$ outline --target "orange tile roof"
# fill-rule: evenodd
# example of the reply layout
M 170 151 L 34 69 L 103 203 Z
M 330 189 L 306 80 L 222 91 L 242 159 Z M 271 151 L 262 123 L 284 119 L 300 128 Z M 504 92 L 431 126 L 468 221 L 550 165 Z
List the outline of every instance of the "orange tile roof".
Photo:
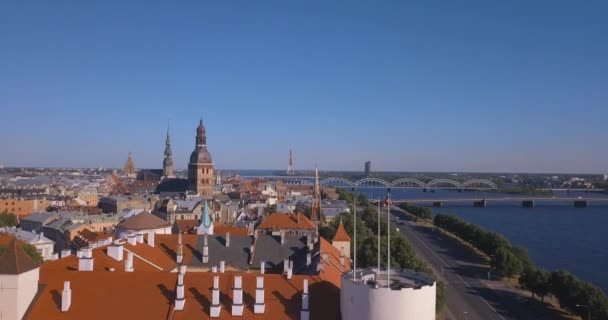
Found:
M 214 234 L 219 235 L 223 235 L 227 234 L 225 233 L 229 231 L 231 236 L 237 235 L 241 235 L 245 236 L 248 235 L 248 229 L 244 227 L 238 227 L 230 225 L 227 225 L 221 222 L 214 222 Z
M 340 223 L 335 235 L 332 241 L 341 241 L 350 242 L 351 240 L 350 236 L 348 234 L 345 229 L 343 224 L 341 220 Z
M 23 273 L 39 267 L 38 263 L 35 262 L 24 250 L 22 246 L 24 243 L 20 241 L 19 242 L 16 238 L 12 238 L 0 255 L 0 274 L 12 274 L 14 275 Z
M 345 257 L 344 260 L 344 265 L 342 265 L 340 260 L 341 252 L 323 237 L 319 238 L 320 243 L 321 261 L 323 264 L 323 269 L 319 272 L 319 276 L 324 280 L 331 283 L 340 289 L 341 286 L 341 278 L 342 274 L 351 270 L 350 260 Z
M 176 220 L 175 222 L 180 233 L 197 233 L 193 229 L 199 225 L 199 221 L 196 219 L 183 219 L 181 220 Z
M 154 215 L 148 211 L 144 211 L 144 212 L 128 218 L 116 226 L 117 229 L 145 230 L 151 229 L 155 229 L 169 227 L 172 225 L 167 221 L 162 219 Z
M 208 319 L 212 284 L 214 274 L 193 272 L 185 275 L 185 307 L 183 311 L 173 311 L 177 275 L 173 273 L 140 273 L 136 274 L 103 272 L 55 272 L 47 270 L 42 272 L 40 282 L 45 285 L 38 298 L 34 303 L 25 319 L 146 319 Z M 309 283 L 311 319 L 339 319 L 339 308 L 340 302 L 339 289 L 334 285 L 316 276 L 302 276 L 294 275 L 290 281 L 282 275 L 269 274 L 264 275 L 265 297 L 266 308 L 264 315 L 253 315 L 256 274 L 243 274 L 243 297 L 245 308 L 241 319 L 298 319 L 301 306 L 301 295 L 304 279 L 309 279 Z M 231 313 L 232 289 L 234 274 L 225 273 L 220 276 L 220 303 L 222 307 L 219 319 L 232 319 Z M 71 281 L 72 301 L 70 309 L 61 313 L 57 296 L 61 295 L 64 281 Z
M 290 214 L 274 213 L 264 219 L 262 223 L 258 227 L 258 229 L 271 229 L 275 230 L 284 229 L 316 229 L 316 225 L 303 214 L 300 214 L 300 223 L 298 223 L 298 214 Z
M 107 247 L 99 247 L 92 250 L 93 256 L 93 272 L 94 274 L 109 272 L 110 268 L 114 268 L 115 272 L 125 272 L 125 265 L 127 258 L 127 252 L 123 251 L 123 261 L 117 261 L 107 255 Z M 54 272 L 78 272 L 78 264 L 79 264 L 77 256 L 74 255 L 53 261 L 46 262 L 41 269 L 42 270 Z M 161 271 L 148 263 L 134 256 L 133 262 L 134 272 L 159 272 Z M 140 244 L 141 247 L 146 244 Z

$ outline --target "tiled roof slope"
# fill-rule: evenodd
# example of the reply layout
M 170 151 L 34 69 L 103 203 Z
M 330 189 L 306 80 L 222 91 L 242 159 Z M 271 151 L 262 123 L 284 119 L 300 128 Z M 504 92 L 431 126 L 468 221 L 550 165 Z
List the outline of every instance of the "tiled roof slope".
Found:
M 335 235 L 332 241 L 342 241 L 349 242 L 352 240 L 351 239 L 346 231 L 342 222 L 341 220 L 340 223 Z
M 7 274 L 14 275 L 20 274 L 34 269 L 40 267 L 36 262 L 32 260 L 22 247 L 23 243 L 18 241 L 14 238 L 10 240 L 10 241 L 6 247 L 0 255 L 0 274 L 7 275 Z
M 174 311 L 173 306 L 177 273 L 141 273 L 136 275 L 124 273 L 96 272 L 55 272 L 44 269 L 41 273 L 41 281 L 45 286 L 26 319 L 173 319 L 177 320 L 188 319 L 209 319 L 209 306 L 212 299 L 211 292 L 214 273 L 187 273 L 185 277 L 185 307 L 183 311 Z M 301 307 L 301 295 L 304 278 L 309 279 L 309 283 L 311 319 L 339 319 L 339 306 L 340 302 L 339 289 L 332 284 L 316 276 L 294 276 L 290 281 L 282 275 L 264 274 L 265 298 L 266 307 L 264 315 L 253 315 L 256 274 L 243 274 L 243 292 L 245 306 L 243 314 L 239 319 L 298 319 Z M 222 307 L 219 319 L 232 319 L 230 310 L 233 293 L 234 274 L 225 273 L 220 275 L 220 303 Z M 72 301 L 70 309 L 66 312 L 61 312 L 56 297 L 61 295 L 64 281 L 71 281 Z
M 298 223 L 298 214 L 288 214 L 274 213 L 264 219 L 264 220 L 258 227 L 258 229 L 270 229 L 274 230 L 287 229 L 316 229 L 316 225 L 303 214 L 300 214 L 300 223 Z
M 167 221 L 162 219 L 152 214 L 148 210 L 137 215 L 133 216 L 118 224 L 116 228 L 121 229 L 140 230 L 155 229 L 169 227 L 172 225 Z

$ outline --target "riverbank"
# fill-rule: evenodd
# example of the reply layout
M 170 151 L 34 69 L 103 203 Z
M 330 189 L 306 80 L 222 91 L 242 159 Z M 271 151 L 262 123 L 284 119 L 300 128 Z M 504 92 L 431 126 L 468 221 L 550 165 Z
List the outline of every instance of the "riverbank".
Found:
M 551 313 L 563 319 L 579 319 L 581 318 L 568 311 L 559 307 L 560 303 L 555 296 L 548 294 L 543 301 L 535 298 L 531 293 L 521 286 L 517 278 L 496 278 L 492 276 L 492 280 L 483 280 L 482 283 L 488 288 L 495 290 L 505 290 L 529 302 L 531 309 L 537 309 L 542 305 Z M 483 263 L 489 272 L 490 268 L 489 263 L 491 260 L 489 256 L 455 234 L 446 230 L 434 226 L 430 220 L 426 219 L 421 219 L 415 215 L 408 212 L 404 211 L 404 215 L 413 220 L 420 222 L 421 226 L 441 235 L 450 241 L 455 243 L 461 248 L 469 254 L 469 259 L 473 260 L 477 263 Z

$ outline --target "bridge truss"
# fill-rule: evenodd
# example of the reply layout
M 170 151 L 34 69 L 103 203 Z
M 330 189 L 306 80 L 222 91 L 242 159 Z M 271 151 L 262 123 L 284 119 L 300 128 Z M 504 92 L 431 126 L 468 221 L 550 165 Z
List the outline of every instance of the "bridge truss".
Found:
M 461 183 L 455 180 L 449 179 L 436 179 L 426 182 L 412 178 L 403 178 L 391 182 L 378 178 L 365 178 L 360 180 L 354 181 L 339 177 L 330 177 L 320 181 L 321 186 L 348 188 L 352 187 L 371 188 L 401 188 L 432 189 L 464 189 L 487 190 L 497 189 L 497 185 L 490 180 L 482 179 L 472 179 Z M 308 179 L 304 179 L 297 181 L 301 184 L 308 184 Z

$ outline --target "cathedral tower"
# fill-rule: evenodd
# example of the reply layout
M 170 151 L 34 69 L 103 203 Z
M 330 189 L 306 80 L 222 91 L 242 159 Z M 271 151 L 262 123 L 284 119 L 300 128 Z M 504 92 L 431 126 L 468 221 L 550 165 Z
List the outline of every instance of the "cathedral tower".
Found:
M 135 165 L 130 152 L 129 153 L 128 158 L 124 166 L 124 175 L 128 178 L 135 178 L 136 176 Z
M 190 189 L 197 192 L 201 196 L 206 199 L 211 199 L 213 195 L 213 187 L 214 179 L 213 164 L 211 156 L 207 149 L 206 142 L 206 131 L 201 118 L 197 131 L 195 148 L 190 157 L 190 160 L 188 166 L 188 177 Z
M 174 178 L 174 170 L 172 156 L 172 152 L 170 135 L 169 126 L 167 129 L 166 144 L 164 153 L 163 168 L 163 177 L 166 178 Z

